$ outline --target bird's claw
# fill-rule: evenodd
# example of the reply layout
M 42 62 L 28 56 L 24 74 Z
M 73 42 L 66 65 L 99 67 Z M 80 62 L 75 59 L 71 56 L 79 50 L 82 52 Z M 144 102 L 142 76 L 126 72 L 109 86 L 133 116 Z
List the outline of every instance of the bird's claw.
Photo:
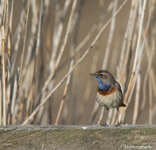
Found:
M 103 123 L 100 125 L 105 127 L 109 125 L 105 122 L 106 123 Z
M 121 126 L 121 123 L 119 122 L 114 125 L 117 127 Z

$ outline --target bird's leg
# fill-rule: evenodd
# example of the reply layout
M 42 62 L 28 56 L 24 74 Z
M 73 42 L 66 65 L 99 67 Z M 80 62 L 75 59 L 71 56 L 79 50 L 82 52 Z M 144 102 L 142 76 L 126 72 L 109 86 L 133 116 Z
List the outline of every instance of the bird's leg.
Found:
M 97 124 L 100 125 L 101 125 L 101 122 L 103 117 L 104 111 L 104 107 L 102 107 L 102 108 L 99 119 Z
M 104 126 L 108 126 L 107 121 L 106 123 L 107 119 L 105 122 L 100 125 Z M 108 114 L 109 110 L 106 106 L 107 114 L 107 118 L 108 116 Z
M 116 127 L 121 126 L 121 124 L 120 119 L 115 125 Z M 119 114 L 119 108 L 117 106 L 117 114 Z

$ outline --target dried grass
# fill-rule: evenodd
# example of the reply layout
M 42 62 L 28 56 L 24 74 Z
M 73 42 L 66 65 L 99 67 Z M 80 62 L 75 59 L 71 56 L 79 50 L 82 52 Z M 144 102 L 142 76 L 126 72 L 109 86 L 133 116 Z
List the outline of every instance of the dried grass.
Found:
M 107 5 L 105 12 L 92 24 L 90 29 L 84 25 L 82 28 L 84 14 L 83 11 L 88 8 L 84 0 L 75 1 L 67 0 L 63 2 L 57 0 L 51 1 L 47 0 L 21 1 L 22 7 L 20 10 L 20 14 L 16 16 L 15 12 L 18 6 L 16 1 L 4 0 L 0 2 L 0 125 L 20 124 L 24 125 L 29 123 L 34 124 L 53 124 L 58 125 L 59 123 L 68 124 L 91 124 L 96 123 L 100 124 L 103 120 L 104 109 L 100 112 L 101 109 L 95 101 L 95 84 L 89 77 L 89 72 L 93 72 L 99 69 L 106 69 L 116 73 L 116 79 L 120 82 L 124 95 L 124 101 L 127 107 L 120 110 L 118 115 L 116 111 L 111 110 L 108 114 L 107 123 L 112 124 L 119 121 L 137 124 L 143 116 L 142 122 L 151 124 L 155 122 L 156 106 L 156 87 L 155 72 L 156 22 L 155 20 L 156 16 L 155 0 L 147 1 L 132 0 L 130 3 L 128 0 L 112 0 L 109 4 L 105 3 L 101 6 L 97 4 L 98 9 Z M 123 40 L 119 42 L 121 46 L 116 47 L 119 35 L 114 34 L 118 30 L 117 25 L 120 20 L 121 24 L 124 19 L 127 21 L 124 31 Z M 104 43 L 102 38 L 109 26 L 107 39 L 107 44 Z M 85 36 L 81 37 L 80 33 L 83 28 L 87 29 Z M 125 13 L 129 14 L 129 18 L 122 18 L 118 15 Z M 145 109 L 148 114 L 147 118 L 143 117 Z M 97 50 L 100 45 L 105 46 L 102 50 Z M 111 64 L 116 64 L 111 68 Z M 104 58 L 100 57 L 101 53 Z M 129 8 L 125 11 L 125 7 Z M 126 116 L 130 116 L 128 120 Z M 114 57 L 115 53 L 118 56 Z M 85 62 L 89 59 L 89 62 Z

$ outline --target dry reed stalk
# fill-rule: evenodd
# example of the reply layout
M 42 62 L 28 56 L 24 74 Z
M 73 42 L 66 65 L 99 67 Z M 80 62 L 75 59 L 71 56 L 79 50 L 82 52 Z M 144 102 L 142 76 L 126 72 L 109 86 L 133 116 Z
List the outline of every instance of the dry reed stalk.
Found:
M 138 35 L 137 43 L 135 56 L 134 61 L 132 72 L 135 72 L 136 70 L 139 59 L 138 55 L 139 57 L 139 50 L 141 41 L 141 37 L 143 24 L 145 10 L 146 6 L 146 2 L 148 1 L 144 0 L 142 7 L 142 12 L 141 13 L 139 26 Z
M 36 35 L 37 33 L 39 20 L 37 7 L 36 4 L 37 6 L 36 2 L 37 4 L 36 0 L 32 0 L 34 1 L 31 1 L 32 14 L 31 21 L 31 30 L 30 34 L 31 33 L 28 46 L 25 60 L 25 65 L 28 71 L 29 67 L 29 64 L 32 58 L 30 57 L 32 57 L 32 53 L 34 46 L 36 42 Z
M 2 125 L 2 113 L 3 115 L 2 108 L 2 91 L 1 93 L 2 89 L 2 84 L 0 79 L 0 125 Z
M 12 0 L 11 3 L 11 8 L 9 21 L 9 25 L 10 35 L 12 32 L 12 26 L 13 14 L 14 6 L 13 8 L 14 4 L 14 0 Z
M 36 77 L 38 75 L 38 71 L 39 59 L 38 61 L 39 57 L 40 44 L 41 36 L 40 38 L 41 34 L 41 27 L 42 23 L 41 25 L 43 13 L 43 0 L 41 0 L 40 8 L 39 15 L 38 25 L 37 38 L 36 46 L 35 55 L 36 59 L 35 57 L 35 67 L 36 69 L 34 74 L 35 74 Z
M 97 100 L 94 104 L 94 105 L 93 109 L 91 113 L 91 117 L 89 123 L 90 124 L 92 124 L 94 121 L 98 113 L 100 106 L 97 102 Z
M 10 3 L 7 1 L 7 16 L 6 31 L 7 47 L 8 50 L 7 51 L 8 56 L 7 61 L 8 59 L 7 69 L 8 67 L 7 72 L 7 92 L 6 96 L 8 101 L 7 102 L 7 124 L 11 124 L 12 123 L 11 104 L 12 102 L 11 95 L 12 97 L 11 93 L 12 89 L 11 84 L 12 80 L 11 82 L 11 63 L 10 65 L 12 50 L 11 38 L 12 30 L 12 24 L 13 12 L 13 8 L 14 0 L 11 3 L 11 10 L 9 14 L 9 7 Z
M 27 38 L 28 24 L 29 17 L 30 5 L 30 0 L 28 0 L 27 5 L 27 11 L 25 23 L 24 37 L 23 46 L 21 54 L 21 58 L 19 70 L 19 80 L 18 84 L 19 88 L 18 95 L 19 93 L 19 104 L 20 102 L 18 118 L 21 119 L 24 117 L 24 109 L 25 111 L 24 104 L 24 100 L 23 96 L 24 97 L 23 93 L 25 92 L 23 92 L 24 80 L 23 82 L 24 77 L 25 73 L 24 75 L 24 68 L 25 70 L 24 65 L 25 60 L 24 60 L 26 49 L 26 42 Z
M 3 103 L 3 120 L 2 118 L 3 125 L 6 125 L 6 112 L 7 114 L 6 109 L 6 100 L 7 102 L 6 97 L 6 77 L 5 79 L 6 75 L 6 71 L 5 56 L 5 36 L 4 29 L 4 25 L 2 25 L 2 29 L 1 34 L 2 32 L 1 36 L 2 34 L 2 44 L 1 42 L 2 46 L 1 44 L 2 54 L 2 83 L 3 87 L 2 85 L 3 100 L 2 99 Z
M 152 124 L 152 112 L 153 104 L 152 97 L 153 97 L 152 88 L 151 81 L 150 78 L 148 84 L 149 82 L 149 119 L 148 123 L 151 124 Z
M 155 80 L 154 70 L 152 66 L 149 73 L 149 77 L 151 80 L 152 86 L 153 94 L 156 100 L 156 93 L 155 88 L 156 90 L 156 78 Z
M 5 17 L 6 15 L 5 20 L 5 36 L 7 40 L 8 32 L 8 28 L 9 24 L 8 26 L 9 22 L 9 7 L 8 0 L 6 0 L 6 10 Z
M 33 84 L 33 78 L 35 75 L 34 76 L 35 72 L 35 68 L 34 70 L 35 66 L 35 61 L 33 58 L 33 61 L 29 62 L 29 68 L 26 73 L 27 73 L 24 79 L 25 90 L 25 94 L 27 98 L 25 109 L 26 113 L 26 116 L 28 116 L 28 115 L 31 111 L 30 107 L 35 103 L 33 100 L 34 92 L 35 94 L 34 90 L 35 92 L 34 88 L 36 89 L 37 87 L 37 86 Z M 38 93 L 38 90 L 36 90 L 37 91 Z
M 7 124 L 7 117 L 6 119 L 7 111 L 7 96 L 6 94 L 7 90 L 6 92 L 7 87 L 6 78 L 6 63 L 5 56 L 6 58 L 5 53 L 6 53 L 5 48 L 6 39 L 7 33 L 6 35 L 7 24 L 8 18 L 7 14 L 8 10 L 8 3 L 5 1 L 3 1 L 2 6 L 2 10 L 1 14 L 2 14 L 1 26 L 0 30 L 1 28 L 1 39 L 0 37 L 1 41 L 0 45 L 1 49 L 1 61 L 2 73 L 1 71 L 2 76 L 1 81 L 2 79 L 2 87 L 1 85 L 2 89 L 2 97 L 1 102 L 3 110 L 1 114 L 2 116 L 1 115 L 2 120 L 2 124 L 5 125 Z
M 12 123 L 15 124 L 14 120 L 16 115 L 15 109 L 15 105 L 17 96 L 17 81 L 18 83 L 17 79 L 17 75 L 15 75 L 14 83 L 13 88 L 13 93 L 12 98 L 11 109 Z
M 149 76 L 149 124 L 152 124 L 153 122 L 153 116 L 152 118 L 153 111 L 153 95 L 156 95 L 154 94 L 155 92 L 154 88 L 153 90 L 154 87 L 152 86 L 156 83 L 155 82 L 152 77 L 150 79 L 150 72 L 154 71 L 153 70 L 152 65 L 152 63 L 148 64 L 150 65 Z M 153 37 L 151 48 L 152 49 L 151 52 L 152 58 L 151 56 L 151 60 L 152 62 L 153 58 L 155 51 L 156 48 L 155 43 L 156 45 L 155 41 L 156 39 L 154 35 Z
M 156 114 L 156 102 L 154 106 L 153 105 L 152 114 L 152 119 L 154 119 Z
M 2 22 L 4 21 L 4 16 L 5 6 L 5 2 L 7 1 L 3 0 L 2 9 L 2 17 L 3 21 Z
M 127 90 L 125 94 L 124 101 L 124 102 L 127 106 L 128 95 L 129 96 L 132 86 L 132 85 L 134 78 L 135 74 L 134 71 L 131 75 L 128 86 Z M 116 124 L 121 121 L 122 114 L 123 114 L 126 108 L 121 108 L 123 109 L 119 109 L 119 112 L 118 117 L 115 123 Z
M 150 49 L 147 42 L 146 42 L 145 46 L 146 44 L 146 55 L 148 60 L 148 64 L 145 74 L 143 85 L 143 92 L 144 90 L 143 95 L 143 101 L 141 107 L 141 111 L 143 111 L 145 107 L 146 103 L 146 98 L 147 100 L 146 93 L 146 87 L 149 74 L 151 66 L 152 66 L 152 62 L 154 54 L 155 49 L 154 51 L 154 49 L 151 50 L 151 54 L 148 53 L 150 53 Z
M 67 92 L 69 87 L 71 75 L 70 74 L 67 78 L 66 84 L 64 90 L 63 96 L 61 101 L 57 115 L 55 123 L 55 125 L 58 125 L 58 123 L 60 119 L 64 104 Z M 74 61 L 71 61 L 70 67 L 69 70 L 70 71 L 73 65 Z
M 20 94 L 19 98 L 22 99 L 22 88 L 23 76 L 22 72 L 23 74 L 22 70 L 23 71 L 24 57 L 25 52 L 26 48 L 26 40 L 27 36 L 28 24 L 29 14 L 30 4 L 30 0 L 28 0 L 27 7 L 27 12 L 25 25 L 24 40 L 22 52 L 21 57 L 20 67 L 19 70 L 20 70 L 19 75 L 19 84 L 18 82 L 19 86 L 19 96 Z
M 13 41 L 14 44 L 15 42 L 14 47 L 13 51 L 14 50 L 12 53 L 13 56 L 11 56 L 15 59 L 12 60 L 11 72 L 11 76 L 13 76 L 16 71 L 17 68 L 16 67 L 17 63 L 16 65 L 17 61 L 17 58 L 19 50 L 20 40 L 21 42 L 22 33 L 24 26 L 24 21 L 26 17 L 25 13 L 25 9 L 22 9 L 21 15 L 20 16 L 20 20 L 17 26 L 17 28 L 14 34 Z
M 139 114 L 138 110 L 139 112 L 139 107 L 140 95 L 141 81 L 141 75 L 140 72 L 137 78 L 137 82 L 136 85 L 137 83 L 136 88 L 136 93 L 134 103 L 134 110 L 133 115 L 132 124 L 136 124 L 136 122 L 138 118 L 138 112 Z

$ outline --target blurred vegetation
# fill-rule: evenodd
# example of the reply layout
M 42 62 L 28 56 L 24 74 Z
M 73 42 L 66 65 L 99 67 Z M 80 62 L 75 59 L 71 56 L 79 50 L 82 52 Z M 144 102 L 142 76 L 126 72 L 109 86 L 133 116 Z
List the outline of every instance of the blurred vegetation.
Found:
M 156 123 L 156 58 L 156 4 L 155 0 L 109 0 L 100 0 L 96 1 L 92 0 L 51 0 L 10 0 L 1 0 L 0 3 L 0 125 L 19 124 L 71 124 L 96 124 L 99 119 L 101 108 L 96 102 L 96 81 L 88 75 L 98 70 L 105 69 L 110 71 L 121 85 L 127 107 L 120 110 L 119 114 L 113 109 L 109 110 L 108 117 L 104 116 L 103 120 L 107 120 L 108 124 L 113 124 L 120 118 L 123 123 L 135 124 L 142 123 L 149 124 Z

